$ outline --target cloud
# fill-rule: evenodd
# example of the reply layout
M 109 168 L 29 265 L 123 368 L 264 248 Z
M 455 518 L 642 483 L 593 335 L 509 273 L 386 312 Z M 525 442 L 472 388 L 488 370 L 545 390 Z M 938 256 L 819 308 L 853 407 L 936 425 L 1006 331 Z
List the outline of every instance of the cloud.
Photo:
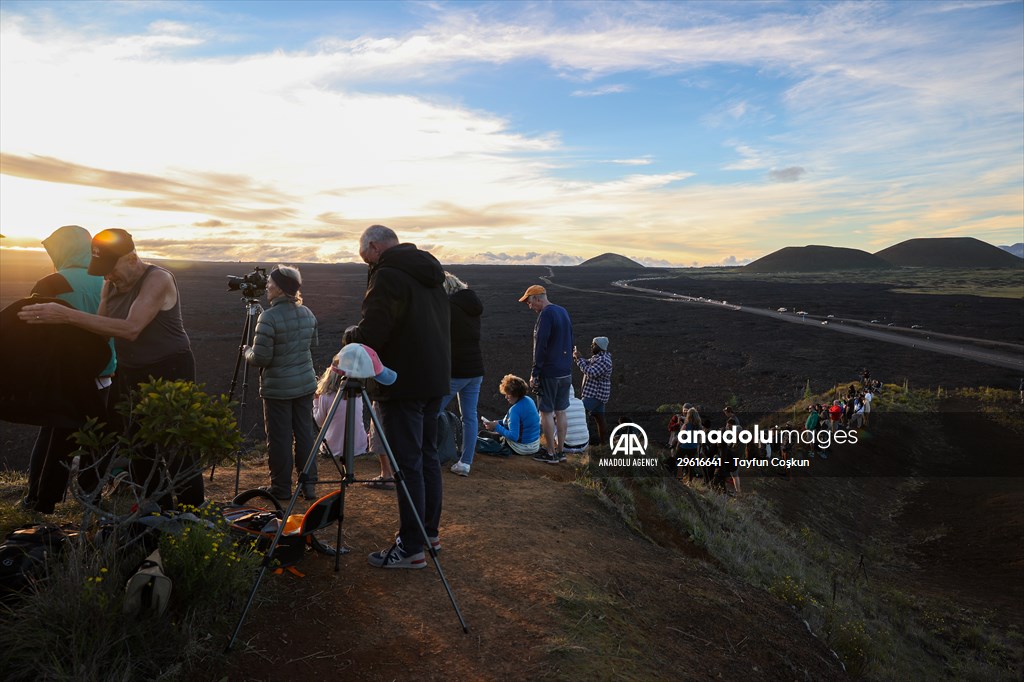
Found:
M 530 252 L 519 254 L 497 253 L 486 252 L 476 254 L 467 258 L 465 263 L 519 265 L 537 265 L 568 266 L 577 265 L 585 260 L 581 257 L 555 252 L 542 253 Z
M 934 3 L 925 11 L 940 12 L 949 12 L 963 10 L 979 10 L 994 6 L 1016 4 L 1014 0 L 969 0 L 965 1 L 943 2 Z
M 677 267 L 680 265 L 666 260 L 657 258 L 643 257 L 630 256 L 631 259 L 636 261 L 647 267 Z
M 797 182 L 806 172 L 805 168 L 798 166 L 794 166 L 786 168 L 771 170 L 768 175 L 770 180 L 774 182 Z
M 775 116 L 766 110 L 764 106 L 756 104 L 748 99 L 733 99 L 722 103 L 700 119 L 704 125 L 711 128 L 727 127 L 734 128 L 754 124 L 763 125 L 773 120 Z
M 219 220 L 214 219 L 210 219 L 205 221 L 193 223 L 193 226 L 198 227 L 203 227 L 207 228 L 214 227 L 222 227 L 227 224 Z
M 615 159 L 606 161 L 606 163 L 634 166 L 638 166 L 649 165 L 653 163 L 653 158 L 649 155 L 646 156 L 626 159 Z
M 728 164 L 723 167 L 724 170 L 754 170 L 764 168 L 770 165 L 770 161 L 765 156 L 764 152 L 745 144 L 735 144 L 733 147 L 735 151 L 741 158 L 737 161 Z
M 587 90 L 575 90 L 570 94 L 574 97 L 590 97 L 624 93 L 630 90 L 629 86 L 622 84 L 613 84 L 599 87 Z
M 181 179 L 177 180 L 148 174 L 100 169 L 73 163 L 50 157 L 28 156 L 0 153 L 0 167 L 5 175 L 47 182 L 80 185 L 139 195 L 112 199 L 112 204 L 130 208 L 191 213 L 214 213 L 223 217 L 246 221 L 267 221 L 288 219 L 296 216 L 296 210 L 283 205 L 296 200 L 245 176 L 236 174 L 200 172 L 180 173 Z M 255 205 L 269 201 L 277 205 L 262 208 Z M 250 208 L 239 207 L 239 203 L 250 203 Z
M 728 256 L 722 260 L 719 264 L 723 266 L 739 266 L 747 264 L 753 260 L 750 258 L 745 258 L 739 259 L 735 256 Z

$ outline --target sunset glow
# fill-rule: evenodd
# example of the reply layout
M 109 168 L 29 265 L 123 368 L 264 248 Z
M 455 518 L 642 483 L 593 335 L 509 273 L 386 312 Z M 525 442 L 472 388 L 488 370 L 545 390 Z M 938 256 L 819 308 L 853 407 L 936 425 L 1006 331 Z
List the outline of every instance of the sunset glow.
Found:
M 293 262 L 358 260 L 356 237 L 369 224 L 382 223 L 448 262 L 571 264 L 610 250 L 655 265 L 744 263 L 781 247 L 820 243 L 875 251 L 913 236 L 971 236 L 1001 245 L 1024 240 L 1024 6 L 1019 2 L 765 3 L 493 3 L 5 2 L 0 20 L 0 222 L 5 246 L 34 246 L 60 224 L 127 228 L 145 255 L 191 259 Z

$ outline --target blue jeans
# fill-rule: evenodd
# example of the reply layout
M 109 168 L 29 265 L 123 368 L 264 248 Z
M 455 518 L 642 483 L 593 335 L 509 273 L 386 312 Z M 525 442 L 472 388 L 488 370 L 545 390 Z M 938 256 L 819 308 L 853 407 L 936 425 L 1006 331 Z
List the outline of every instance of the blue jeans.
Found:
M 442 399 L 440 410 L 444 410 L 452 399 L 458 395 L 459 407 L 462 419 L 463 431 L 461 462 L 468 465 L 472 464 L 475 452 L 476 438 L 479 429 L 477 411 L 478 402 L 483 376 L 468 378 L 450 378 L 450 394 Z

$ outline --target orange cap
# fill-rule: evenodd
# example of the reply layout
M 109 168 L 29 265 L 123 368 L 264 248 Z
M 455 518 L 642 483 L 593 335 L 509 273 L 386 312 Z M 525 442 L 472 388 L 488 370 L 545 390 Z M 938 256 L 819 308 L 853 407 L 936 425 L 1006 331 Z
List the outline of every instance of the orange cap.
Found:
M 546 289 L 539 285 L 531 285 L 525 292 L 518 302 L 524 302 L 531 296 L 537 295 L 546 294 Z

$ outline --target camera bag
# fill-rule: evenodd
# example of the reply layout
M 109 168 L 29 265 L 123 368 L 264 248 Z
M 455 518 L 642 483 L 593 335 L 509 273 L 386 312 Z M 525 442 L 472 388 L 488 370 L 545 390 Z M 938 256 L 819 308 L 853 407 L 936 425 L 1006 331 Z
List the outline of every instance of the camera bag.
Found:
M 28 587 L 45 573 L 47 562 L 62 552 L 69 538 L 68 532 L 53 524 L 28 524 L 11 531 L 0 545 L 0 599 L 7 599 Z
M 240 542 L 255 542 L 258 550 L 264 552 L 269 550 L 274 537 L 283 522 L 284 529 L 274 553 L 273 559 L 279 568 L 291 570 L 303 557 L 307 547 L 324 554 L 332 556 L 338 551 L 319 541 L 313 533 L 337 521 L 341 514 L 342 506 L 342 493 L 338 489 L 315 501 L 304 514 L 293 514 L 285 519 L 283 510 L 277 500 L 268 492 L 260 489 L 251 489 L 241 493 L 221 510 L 232 532 Z M 258 500 L 266 506 L 253 506 L 253 500 Z M 340 551 L 345 554 L 347 548 Z

